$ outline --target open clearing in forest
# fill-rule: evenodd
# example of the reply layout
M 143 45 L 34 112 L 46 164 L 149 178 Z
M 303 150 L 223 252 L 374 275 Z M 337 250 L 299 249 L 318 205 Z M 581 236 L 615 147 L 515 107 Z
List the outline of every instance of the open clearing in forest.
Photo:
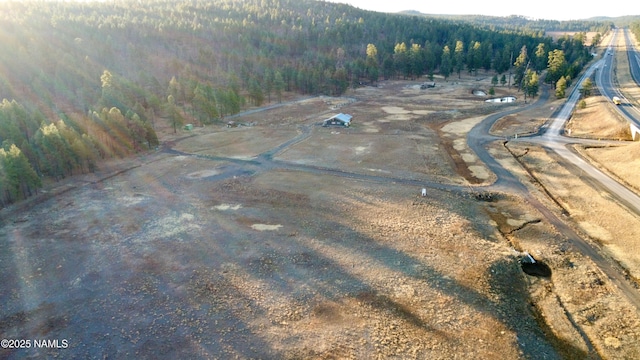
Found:
M 241 127 L 212 126 L 164 136 L 165 149 L 131 161 L 128 172 L 96 182 L 107 173 L 76 177 L 58 185 L 58 190 L 70 184 L 77 187 L 21 211 L 4 211 L 0 239 L 1 302 L 0 331 L 5 338 L 68 339 L 69 349 L 0 350 L 1 357 L 16 358 L 38 354 L 52 357 L 109 358 L 413 358 L 445 359 L 472 354 L 478 358 L 583 358 L 595 347 L 602 356 L 623 358 L 639 354 L 639 320 L 590 261 L 566 246 L 561 234 L 540 220 L 540 215 L 516 195 L 498 194 L 492 202 L 479 201 L 469 192 L 427 189 L 428 197 L 420 197 L 420 187 L 400 184 L 397 178 L 471 187 L 491 183 L 492 175 L 466 146 L 466 132 L 486 115 L 512 105 L 487 104 L 472 91 L 489 88 L 491 74 L 436 81 L 436 88 L 421 90 L 418 82 L 390 81 L 352 91 L 343 98 L 313 98 L 234 119 Z M 514 248 L 522 248 L 548 263 L 554 271 L 552 280 L 527 277 L 521 270 Z M 324 128 L 317 125 L 339 111 L 355 116 L 351 128 Z M 508 152 L 498 146 L 492 151 L 504 162 L 518 166 Z M 505 88 L 497 88 L 498 96 L 514 94 Z M 377 177 L 349 177 L 350 173 Z

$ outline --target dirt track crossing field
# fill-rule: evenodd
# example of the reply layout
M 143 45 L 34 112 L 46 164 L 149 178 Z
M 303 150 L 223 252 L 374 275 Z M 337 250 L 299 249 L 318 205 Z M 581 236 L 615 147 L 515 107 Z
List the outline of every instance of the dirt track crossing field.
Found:
M 575 337 L 564 338 L 544 323 L 563 316 L 549 313 L 559 306 L 535 307 L 537 299 L 553 300 L 535 292 L 551 285 L 545 280 L 533 280 L 522 273 L 512 245 L 536 238 L 535 253 L 566 273 L 574 274 L 563 262 L 567 252 L 550 226 L 530 221 L 540 216 L 516 196 L 501 194 L 493 204 L 476 200 L 472 186 L 492 181 L 488 171 L 459 139 L 483 115 L 499 110 L 471 94 L 472 89 L 488 85 L 489 78 L 439 84 L 436 89 L 422 90 L 408 82 L 390 82 L 358 90 L 345 99 L 314 98 L 233 119 L 252 126 L 200 128 L 165 142 L 165 148 L 140 160 L 141 166 L 101 182 L 90 176 L 73 180 L 83 185 L 22 211 L 4 212 L 0 232 L 0 271 L 2 275 L 0 332 L 5 339 L 66 339 L 69 348 L 0 350 L 0 357 L 14 359 L 30 356 L 69 358 L 253 358 L 272 359 L 390 358 L 447 359 L 472 355 L 478 358 L 561 358 L 567 354 L 585 357 L 593 345 L 563 321 Z M 636 335 L 608 329 L 608 351 L 629 354 Z M 352 128 L 322 128 L 316 124 L 337 111 L 355 115 Z M 421 186 L 427 187 L 428 197 L 420 197 Z M 583 316 L 594 324 L 603 319 Z M 600 289 L 583 291 L 592 297 Z M 443 103 L 455 104 L 454 111 Z
M 526 310 L 526 295 L 522 287 L 515 302 L 502 303 L 504 296 L 513 297 L 509 276 L 522 284 L 522 275 L 496 239 L 487 239 L 465 219 L 465 207 L 455 208 L 448 194 L 434 193 L 429 201 L 417 198 L 412 190 L 329 177 L 322 179 L 301 173 L 275 172 L 252 178 L 232 179 L 217 183 L 205 180 L 178 180 L 142 169 L 75 194 L 73 202 L 44 204 L 30 212 L 28 221 L 12 225 L 8 250 L 2 252 L 13 256 L 3 259 L 3 273 L 14 272 L 3 283 L 16 289 L 4 302 L 15 315 L 3 319 L 3 333 L 17 336 L 67 338 L 79 359 L 117 353 L 146 358 L 189 356 L 287 358 L 326 356 L 367 358 L 372 355 L 417 354 L 469 353 L 479 351 L 490 357 L 506 351 L 516 358 L 519 351 L 535 351 L 545 342 L 532 317 L 512 317 Z M 175 158 L 166 161 L 187 175 L 204 167 L 200 160 Z M 452 270 L 447 264 L 473 259 L 479 253 L 491 260 Z M 463 339 L 468 337 L 483 341 L 485 349 Z M 521 350 L 515 337 L 525 335 L 526 342 Z M 307 195 L 309 185 L 321 190 Z M 67 349 L 46 353 L 64 355 Z M 48 211 L 52 205 L 59 208 L 54 214 Z

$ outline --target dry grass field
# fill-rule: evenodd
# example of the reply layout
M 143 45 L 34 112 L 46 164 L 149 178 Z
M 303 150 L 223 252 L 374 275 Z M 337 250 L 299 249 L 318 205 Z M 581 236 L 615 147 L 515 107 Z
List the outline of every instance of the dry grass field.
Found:
M 142 157 L 105 166 L 96 174 L 75 177 L 53 187 L 28 205 L 3 210 L 0 231 L 0 333 L 7 339 L 67 339 L 68 349 L 0 349 L 0 358 L 127 358 L 396 359 L 447 359 L 472 357 L 482 359 L 639 358 L 639 317 L 592 262 L 570 248 L 560 234 L 517 194 L 499 194 L 490 202 L 477 200 L 470 189 L 490 184 L 494 177 L 466 145 L 466 133 L 486 115 L 504 109 L 504 105 L 490 105 L 471 92 L 490 88 L 490 74 L 477 77 L 437 79 L 435 89 L 420 90 L 419 82 L 390 81 L 350 91 L 344 98 L 310 98 L 232 119 L 245 126 L 228 128 L 222 124 L 162 135 L 163 148 Z M 591 213 L 576 204 L 584 199 L 565 196 L 567 206 L 586 236 L 609 234 L 610 241 L 622 236 L 597 220 L 611 214 Z M 552 267 L 551 279 L 531 277 L 522 272 L 517 251 L 527 251 Z M 497 131 L 506 134 L 543 123 L 545 114 L 525 113 L 502 121 Z M 339 111 L 355 115 L 351 128 L 322 128 L 317 123 Z M 523 169 L 499 143 L 491 147 L 498 160 L 528 181 Z M 542 150 L 531 150 L 524 158 L 532 169 L 555 160 Z M 571 177 L 555 165 L 551 174 L 543 183 Z M 559 182 L 557 193 L 576 184 Z M 584 196 L 596 197 L 586 184 Z M 543 111 L 551 112 L 558 103 L 550 103 Z M 513 93 L 501 87 L 498 97 Z M 604 244 L 615 254 L 615 242 Z M 429 196 L 419 196 L 424 185 Z M 627 259 L 630 270 L 637 260 Z M 444 184 L 437 189 L 428 184 Z
M 631 139 L 631 135 L 627 121 L 612 108 L 610 99 L 600 95 L 596 95 L 584 99 L 587 105 L 584 109 L 577 109 L 565 128 L 567 135 L 578 138 L 627 141 Z

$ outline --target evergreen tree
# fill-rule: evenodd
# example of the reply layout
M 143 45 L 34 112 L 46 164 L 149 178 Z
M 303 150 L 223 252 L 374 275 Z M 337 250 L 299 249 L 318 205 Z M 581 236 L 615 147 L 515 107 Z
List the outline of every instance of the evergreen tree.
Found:
M 565 92 L 568 85 L 567 86 L 567 81 L 565 77 L 563 75 L 557 82 L 555 86 L 556 88 L 555 94 L 558 99 L 566 97 L 565 96 Z
M 282 96 L 283 92 L 285 89 L 285 83 L 281 72 L 277 70 L 274 76 L 274 89 L 279 103 L 282 102 Z
M 3 192 L 2 195 L 6 201 L 10 203 L 16 201 L 24 199 L 33 194 L 41 185 L 41 181 L 29 163 L 27 158 L 15 144 L 10 144 L 8 151 L 0 147 L 0 166 L 2 169 L 0 172 L 0 188 Z
M 456 44 L 454 52 L 453 65 L 455 71 L 458 75 L 460 79 L 461 76 L 461 72 L 464 66 L 464 44 L 462 41 L 458 40 Z
M 547 52 L 546 47 L 544 43 L 539 43 L 536 49 L 535 56 L 535 70 L 539 72 L 544 70 L 546 68 L 547 64 Z
M 520 53 L 516 60 L 514 64 L 514 85 L 518 86 L 518 88 L 524 88 L 525 86 L 524 82 L 525 75 L 528 65 L 528 60 L 527 49 L 524 45 L 521 49 Z
M 559 80 L 566 75 L 567 63 L 564 52 L 565 51 L 557 49 L 549 52 L 548 61 L 547 75 L 546 76 L 547 82 L 554 84 Z M 565 77 L 565 84 L 567 80 Z
M 177 80 L 175 76 L 173 76 L 169 82 L 169 85 L 167 90 L 168 94 L 169 95 L 173 97 L 175 103 L 177 104 L 181 97 L 181 85 Z
M 470 72 L 473 71 L 476 76 L 479 68 L 482 67 L 482 46 L 480 42 L 474 41 L 468 52 L 468 59 L 467 66 Z
M 252 101 L 253 105 L 258 106 L 262 105 L 264 101 L 264 94 L 261 87 L 259 83 L 255 77 L 252 77 L 249 81 L 249 97 Z
M 149 148 L 153 148 L 159 145 L 159 141 L 157 135 L 155 131 L 149 122 L 145 122 L 143 125 L 146 131 L 145 135 L 146 135 L 145 139 Z
M 142 145 L 147 143 L 147 130 L 144 125 L 142 121 L 138 115 L 134 113 L 131 118 L 127 119 L 127 126 L 130 136 L 132 140 L 133 147 L 136 152 L 142 150 Z
M 578 103 L 578 108 L 582 110 L 583 109 L 585 109 L 587 105 L 586 101 L 583 99 L 581 99 Z
M 526 100 L 526 96 L 533 97 L 537 96 L 539 89 L 539 78 L 536 72 L 530 69 L 525 73 L 523 91 L 525 95 Z
M 580 92 L 583 98 L 590 97 L 594 86 L 592 80 L 588 78 L 584 80 L 580 89 Z
M 388 54 L 384 57 L 382 66 L 384 79 L 390 79 L 395 73 L 394 65 L 394 61 L 392 55 L 393 54 Z
M 271 69 L 267 68 L 264 72 L 263 80 L 262 82 L 264 86 L 264 92 L 266 92 L 268 102 L 271 102 L 271 95 L 273 91 L 274 85 L 274 75 Z
M 491 80 L 492 87 L 495 87 L 498 83 L 499 82 L 498 77 L 497 75 L 493 75 L 492 79 Z
M 369 80 L 373 83 L 377 82 L 379 75 L 378 52 L 376 46 L 372 44 L 368 44 L 366 51 L 366 72 Z
M 0 207 L 4 207 L 12 202 L 10 198 L 10 189 L 9 180 L 5 169 L 3 163 L 4 162 L 2 158 L 0 158 Z
M 347 89 L 349 85 L 348 84 L 348 79 L 346 71 L 343 67 L 339 69 L 336 69 L 334 73 L 332 74 L 333 86 L 334 87 L 333 91 L 336 95 L 340 95 L 344 93 Z
M 192 106 L 194 110 L 195 117 L 203 124 L 207 124 L 211 122 L 211 119 L 218 117 L 217 106 L 215 97 L 213 93 L 213 89 L 209 85 L 198 84 L 194 91 L 194 97 L 193 101 Z
M 167 101 L 165 109 L 166 114 L 168 118 L 169 122 L 173 129 L 175 134 L 177 132 L 177 128 L 181 127 L 184 123 L 184 119 L 175 103 L 175 98 L 171 95 L 167 96 Z
M 409 65 L 411 77 L 414 78 L 423 75 L 424 64 L 423 55 L 423 50 L 419 44 L 412 44 L 409 53 Z
M 57 180 L 64 178 L 69 174 L 67 170 L 72 161 L 68 149 L 56 126 L 53 123 L 48 125 L 43 124 L 35 135 L 34 142 L 39 153 L 40 167 L 45 175 Z
M 403 41 L 403 43 L 399 43 L 395 45 L 394 50 L 394 65 L 396 73 L 401 74 L 405 79 L 409 76 L 410 70 L 409 58 L 406 45 Z
M 450 51 L 449 47 L 445 45 L 445 46 L 443 50 L 441 61 L 440 70 L 441 75 L 446 79 L 449 77 L 453 68 L 452 60 Z
M 102 75 L 100 78 L 101 82 L 102 94 L 102 104 L 107 107 L 116 105 L 115 91 L 116 93 L 115 85 L 113 81 L 113 76 L 110 71 L 104 70 Z

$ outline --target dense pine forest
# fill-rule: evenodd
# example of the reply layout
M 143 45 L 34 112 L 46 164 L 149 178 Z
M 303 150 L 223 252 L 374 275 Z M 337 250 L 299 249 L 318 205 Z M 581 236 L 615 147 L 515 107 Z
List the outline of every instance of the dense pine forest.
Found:
M 584 32 L 554 40 L 538 29 L 512 27 L 501 30 L 451 20 L 401 14 L 383 14 L 327 2 L 303 0 L 111 0 L 102 2 L 78 2 L 10 1 L 0 2 L 0 113 L 0 208 L 35 194 L 44 183 L 95 170 L 103 159 L 126 157 L 158 146 L 157 124 L 169 124 L 175 133 L 187 122 L 199 125 L 220 122 L 223 117 L 269 101 L 281 101 L 283 93 L 340 95 L 350 87 L 387 79 L 410 79 L 437 74 L 446 77 L 460 76 L 461 72 L 493 71 L 497 74 L 514 73 L 516 81 L 535 96 L 538 79 L 556 85 L 560 80 L 564 86 L 576 77 L 592 56 Z M 612 25 L 600 26 L 596 42 Z
M 564 21 L 540 19 L 531 19 L 527 17 L 518 15 L 514 15 L 506 17 L 501 17 L 478 15 L 427 15 L 416 12 L 406 11 L 405 14 L 420 15 L 437 18 L 464 22 L 496 31 L 510 30 L 539 36 L 543 36 L 548 32 L 596 32 L 603 33 L 615 26 L 619 23 L 618 19 L 604 18 L 598 20 L 592 19 Z
M 632 23 L 631 22 L 630 29 L 632 33 L 633 33 L 636 38 L 636 39 L 640 39 L 640 20 L 637 21 Z

